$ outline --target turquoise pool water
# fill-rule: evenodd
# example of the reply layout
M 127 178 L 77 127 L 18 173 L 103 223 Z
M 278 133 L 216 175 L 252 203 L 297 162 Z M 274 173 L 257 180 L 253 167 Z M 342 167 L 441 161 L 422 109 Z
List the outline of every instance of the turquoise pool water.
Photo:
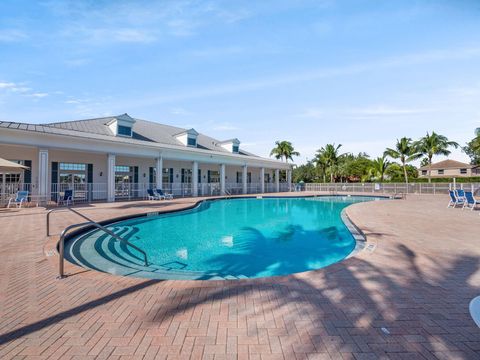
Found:
M 253 278 L 283 275 L 322 268 L 342 260 L 354 250 L 355 244 L 353 237 L 341 219 L 341 211 L 352 203 L 375 200 L 363 197 L 319 197 L 315 198 L 254 198 L 207 201 L 200 204 L 197 208 L 181 212 L 130 219 L 113 224 L 108 227 L 148 253 L 149 267 L 143 266 L 141 254 L 98 231 L 93 231 L 67 242 L 67 258 L 86 267 L 121 275 L 158 278 L 214 279 L 224 278 Z

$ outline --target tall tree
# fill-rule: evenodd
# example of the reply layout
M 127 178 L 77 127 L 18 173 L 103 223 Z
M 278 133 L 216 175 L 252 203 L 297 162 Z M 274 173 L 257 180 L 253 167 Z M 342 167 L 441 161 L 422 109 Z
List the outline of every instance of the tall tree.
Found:
M 463 151 L 469 156 L 471 160 L 471 164 L 476 165 L 480 165 L 480 128 L 475 129 L 475 138 L 468 142 L 464 148 L 463 146 Z
M 428 180 L 431 184 L 431 173 L 432 161 L 433 157 L 437 155 L 441 155 L 448 156 L 452 152 L 448 149 L 451 147 L 459 148 L 459 144 L 453 141 L 450 141 L 446 136 L 440 135 L 434 132 L 430 134 L 427 132 L 426 136 L 422 137 L 419 141 L 416 142 L 415 145 L 417 152 L 421 154 L 428 160 Z
M 403 168 L 405 183 L 408 184 L 407 163 L 418 159 L 423 156 L 418 153 L 411 138 L 404 137 L 399 140 L 397 138 L 397 142 L 395 148 L 387 148 L 384 153 L 384 157 L 389 157 L 393 159 L 400 160 L 401 164 Z
M 271 150 L 270 156 L 274 155 L 276 159 L 284 159 L 288 164 L 288 160 L 293 160 L 292 157 L 295 156 L 299 156 L 300 154 L 299 152 L 295 151 L 293 146 L 291 142 L 287 141 L 276 141 L 275 143 L 276 147 Z
M 328 144 L 325 146 L 318 150 L 314 161 L 318 164 L 322 164 L 329 171 L 330 175 L 330 181 L 334 183 L 335 175 L 335 169 L 337 169 L 341 158 L 344 154 L 339 154 L 339 150 L 342 146 L 341 144 L 337 145 L 333 144 Z
M 372 161 L 370 171 L 370 175 L 375 178 L 381 181 L 382 183 L 384 180 L 385 174 L 388 168 L 391 164 L 386 158 L 386 156 L 382 156 L 384 157 L 379 157 L 373 160 Z

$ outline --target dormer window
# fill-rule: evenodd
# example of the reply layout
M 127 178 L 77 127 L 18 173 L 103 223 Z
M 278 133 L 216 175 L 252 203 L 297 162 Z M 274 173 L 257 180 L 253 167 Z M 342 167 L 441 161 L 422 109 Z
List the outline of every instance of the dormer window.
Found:
M 121 125 L 117 125 L 117 129 L 118 135 L 127 136 L 132 136 L 132 128 L 130 127 Z
M 232 139 L 221 142 L 217 145 L 219 145 L 226 150 L 232 153 L 236 154 L 240 153 L 239 152 L 240 141 L 239 140 L 235 138 L 236 139 Z
M 192 137 L 189 136 L 187 140 L 187 145 L 190 146 L 196 147 L 197 143 L 196 138 Z
M 109 122 L 107 124 L 110 129 L 115 136 L 132 137 L 133 132 L 132 129 L 136 119 L 131 118 L 128 114 L 123 114 L 115 117 Z
M 175 135 L 175 138 L 181 143 L 186 146 L 191 147 L 197 147 L 197 141 L 198 131 L 197 133 L 194 129 L 191 129 L 184 131 Z

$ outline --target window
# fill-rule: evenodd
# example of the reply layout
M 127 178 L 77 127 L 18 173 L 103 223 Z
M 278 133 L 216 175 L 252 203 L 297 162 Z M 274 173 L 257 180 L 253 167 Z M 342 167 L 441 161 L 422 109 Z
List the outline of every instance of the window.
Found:
M 117 172 L 122 173 L 122 172 L 125 173 L 133 172 L 133 167 L 118 165 L 117 166 L 116 164 L 115 169 L 116 174 Z
M 444 169 L 439 169 L 438 171 L 438 175 L 444 175 Z
M 85 171 L 86 169 L 86 164 L 67 163 L 61 163 L 59 164 L 60 170 L 82 171 Z
M 211 170 L 208 173 L 208 182 L 211 183 L 219 183 L 220 181 L 220 175 L 219 171 L 215 171 Z
M 427 170 L 422 170 L 422 175 L 427 175 Z
M 465 175 L 467 174 L 467 170 L 465 167 L 464 169 L 460 169 L 460 174 Z
M 132 128 L 127 126 L 118 125 L 117 129 L 117 133 L 118 135 L 127 136 L 132 136 Z
M 232 148 L 232 152 L 234 153 L 238 153 L 239 151 L 239 145 L 233 145 Z
M 196 139 L 197 138 L 190 137 L 189 136 L 187 140 L 187 144 L 188 146 L 192 146 L 196 147 L 197 144 Z
M 172 181 L 173 183 L 173 169 L 171 168 L 163 168 L 162 181 L 163 184 L 170 184 Z

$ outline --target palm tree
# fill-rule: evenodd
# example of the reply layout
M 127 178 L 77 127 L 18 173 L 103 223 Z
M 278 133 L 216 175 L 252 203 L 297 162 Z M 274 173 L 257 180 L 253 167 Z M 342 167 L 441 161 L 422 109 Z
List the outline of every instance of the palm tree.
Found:
M 317 168 L 319 172 L 323 178 L 323 183 L 326 183 L 326 176 L 327 166 L 325 158 L 324 158 L 322 152 L 321 154 L 319 149 L 313 161 L 316 165 Z
M 291 156 L 299 156 L 300 154 L 299 152 L 295 151 L 293 146 L 291 142 L 287 141 L 276 141 L 275 143 L 276 147 L 271 150 L 270 156 L 274 155 L 276 159 L 283 159 L 283 157 L 288 164 L 288 159 L 293 160 Z
M 425 136 L 415 143 L 414 147 L 415 146 L 418 152 L 428 160 L 428 180 L 431 184 L 431 169 L 433 156 L 438 155 L 448 156 L 452 152 L 448 149 L 451 147 L 459 148 L 459 144 L 453 141 L 448 140 L 447 136 L 440 135 L 434 132 L 430 134 L 427 132 L 426 136 Z
M 477 136 L 473 139 L 472 144 L 472 150 L 475 152 L 480 153 L 480 128 L 478 128 L 475 131 L 475 135 Z
M 398 159 L 401 163 L 403 168 L 405 183 L 408 184 L 407 163 L 419 159 L 422 155 L 417 152 L 413 142 L 411 138 L 404 137 L 399 140 L 397 139 L 396 145 L 394 149 L 388 147 L 384 153 L 384 157 L 389 157 L 393 159 Z
M 337 145 L 333 144 L 327 144 L 326 146 L 321 148 L 322 149 L 317 150 L 316 161 L 317 165 L 320 163 L 324 165 L 326 169 L 328 169 L 330 173 L 330 182 L 334 182 L 335 169 L 338 167 L 339 161 L 344 154 L 339 154 L 339 150 L 342 146 L 341 144 Z
M 384 157 L 379 157 L 373 160 L 372 159 L 372 164 L 370 170 L 370 176 L 380 180 L 380 182 L 384 182 L 384 177 L 387 169 L 391 164 L 386 158 L 386 156 L 382 156 Z

